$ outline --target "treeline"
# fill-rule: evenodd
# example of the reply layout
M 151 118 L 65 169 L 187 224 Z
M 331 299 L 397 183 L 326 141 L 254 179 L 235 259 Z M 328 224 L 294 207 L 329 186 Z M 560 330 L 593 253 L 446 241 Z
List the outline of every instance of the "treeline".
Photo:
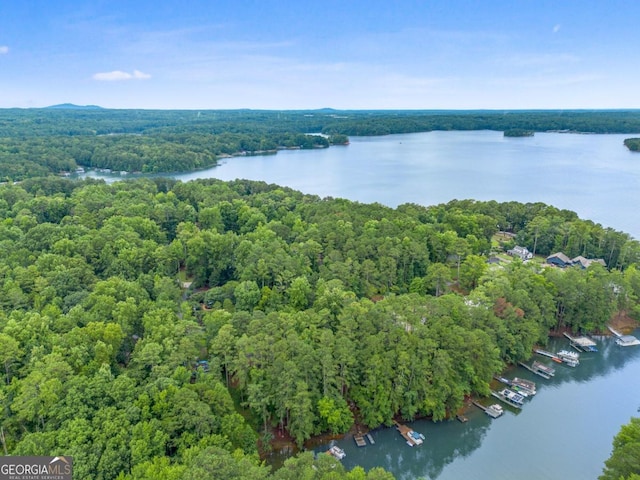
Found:
M 613 441 L 613 450 L 610 458 L 606 460 L 603 473 L 598 480 L 640 480 L 640 418 L 634 416 L 628 424 L 622 426 L 619 432 L 615 437 Z
M 409 133 L 436 130 L 497 130 L 522 129 L 532 131 L 563 131 L 605 133 L 640 133 L 640 110 L 586 111 L 582 110 L 508 111 L 341 111 L 328 109 L 305 111 L 227 110 L 118 110 L 104 109 L 86 110 L 64 109 L 0 109 L 0 137 L 103 135 L 112 134 L 191 133 L 219 134 L 224 133 L 253 133 L 257 134 L 290 133 L 317 133 L 355 135 L 381 135 L 395 133 Z
M 334 139 L 318 135 L 292 134 L 283 133 L 268 135 L 260 135 L 240 133 L 224 133 L 220 134 L 154 134 L 150 135 L 128 134 L 89 136 L 14 137 L 0 138 L 0 179 L 18 181 L 27 178 L 74 171 L 79 167 L 109 169 L 116 171 L 154 173 L 195 170 L 216 165 L 216 159 L 224 155 L 251 154 L 273 152 L 280 148 L 327 148 Z M 336 136 L 336 143 L 348 143 L 344 136 Z
M 212 166 L 220 156 L 274 152 L 281 148 L 321 148 L 349 143 L 349 135 L 380 135 L 438 130 L 499 130 L 510 136 L 516 132 L 553 131 L 571 131 L 605 133 L 640 132 L 640 111 L 525 111 L 503 112 L 337 111 L 330 110 L 308 111 L 178 111 L 78 109 L 0 109 L 0 180 L 18 181 L 27 178 L 72 171 L 79 167 L 105 168 L 122 171 L 152 173 L 186 171 Z
M 574 213 L 539 204 L 457 201 L 429 208 L 408 204 L 394 209 L 308 195 L 260 182 L 207 180 L 185 183 L 164 179 L 108 184 L 91 180 L 79 182 L 51 177 L 0 187 L 0 276 L 0 361 L 5 371 L 0 393 L 4 414 L 0 424 L 7 452 L 17 455 L 44 455 L 62 451 L 73 456 L 77 476 L 90 478 L 272 478 L 257 460 L 257 439 L 266 447 L 274 428 L 287 432 L 299 445 L 321 431 L 346 432 L 356 420 L 373 428 L 399 417 L 429 416 L 438 421 L 453 415 L 468 394 L 488 395 L 491 377 L 507 364 L 529 358 L 533 345 L 545 343 L 549 329 L 569 327 L 577 331 L 602 329 L 614 311 L 625 310 L 639 319 L 640 273 L 637 269 L 640 247 L 629 236 L 580 219 Z M 526 234 L 541 217 L 555 218 L 575 248 L 616 258 L 610 271 L 599 266 L 565 271 L 516 262 L 490 269 L 486 261 L 498 228 Z M 303 472 L 335 471 L 339 478 L 389 478 L 383 471 L 343 473 L 332 459 L 303 456 L 272 475 L 276 478 L 300 478 Z M 186 300 L 177 280 L 193 282 Z M 199 360 L 208 360 L 211 371 L 193 370 Z M 247 408 L 249 423 L 237 411 Z

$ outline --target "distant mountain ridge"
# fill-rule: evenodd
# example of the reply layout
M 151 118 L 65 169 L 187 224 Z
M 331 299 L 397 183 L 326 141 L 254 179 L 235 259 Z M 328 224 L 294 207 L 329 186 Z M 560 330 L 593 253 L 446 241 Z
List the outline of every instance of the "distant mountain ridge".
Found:
M 64 104 L 60 104 L 49 106 L 43 108 L 52 109 L 70 109 L 85 110 L 92 109 L 90 110 L 99 109 L 103 109 L 105 108 L 100 106 L 94 105 L 78 105 L 70 103 L 62 103 Z

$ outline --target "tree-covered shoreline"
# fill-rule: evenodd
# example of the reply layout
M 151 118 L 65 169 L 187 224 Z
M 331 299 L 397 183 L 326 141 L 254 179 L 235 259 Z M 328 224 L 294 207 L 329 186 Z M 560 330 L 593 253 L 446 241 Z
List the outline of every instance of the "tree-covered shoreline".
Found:
M 624 145 L 631 151 L 636 152 L 640 151 L 640 138 L 629 138 L 624 140 Z
M 447 130 L 491 130 L 509 132 L 533 132 L 540 131 L 606 133 L 640 133 L 640 111 L 344 111 L 330 110 L 290 111 L 230 110 L 223 111 L 71 109 L 0 109 L 0 180 L 19 181 L 27 178 L 73 171 L 80 167 L 132 172 L 159 173 L 197 170 L 215 165 L 217 158 L 230 155 L 275 152 L 281 148 L 326 148 L 332 145 L 347 145 L 350 136 L 367 136 Z
M 0 314 L 0 341 L 5 380 L 0 388 L 4 414 L 1 425 L 9 454 L 34 455 L 61 452 L 72 456 L 80 478 L 190 478 L 238 471 L 237 478 L 287 478 L 288 472 L 338 467 L 328 458 L 314 460 L 304 455 L 272 474 L 257 461 L 257 439 L 267 443 L 273 427 L 285 430 L 298 444 L 323 431 L 344 433 L 356 420 L 369 427 L 389 425 L 392 419 L 428 416 L 438 422 L 460 408 L 466 395 L 487 395 L 491 378 L 508 364 L 529 358 L 534 344 L 545 344 L 549 330 L 600 331 L 614 312 L 621 310 L 640 318 L 640 245 L 626 234 L 578 218 L 575 213 L 539 203 L 456 201 L 430 207 L 408 204 L 395 208 L 308 195 L 264 182 L 203 180 L 184 183 L 163 178 L 106 184 L 96 180 L 73 181 L 49 176 L 0 187 L 2 304 Z M 516 260 L 490 268 L 487 256 L 511 247 L 515 241 L 543 255 L 557 251 L 607 260 L 608 270 L 599 265 L 564 270 Z M 255 420 L 248 423 L 235 409 L 229 387 Z M 496 244 L 497 225 L 516 235 L 509 243 Z M 209 362 L 209 372 L 194 369 L 200 359 Z M 389 478 L 377 470 L 367 478 Z M 341 478 L 366 478 L 352 471 Z

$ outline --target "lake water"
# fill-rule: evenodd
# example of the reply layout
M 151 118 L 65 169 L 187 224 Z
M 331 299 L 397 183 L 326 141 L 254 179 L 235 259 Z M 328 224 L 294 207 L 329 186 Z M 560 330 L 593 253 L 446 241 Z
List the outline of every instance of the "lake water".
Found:
M 595 479 L 601 474 L 604 463 L 611 453 L 613 437 L 617 434 L 621 425 L 628 423 L 631 417 L 640 415 L 640 346 L 620 347 L 610 338 L 597 338 L 599 353 L 581 353 L 580 364 L 575 368 L 556 364 L 545 357 L 535 355 L 536 359 L 556 368 L 556 375 L 548 381 L 518 366 L 505 373 L 506 378 L 520 377 L 536 381 L 538 394 L 526 400 L 521 411 L 506 407 L 503 416 L 493 420 L 475 406 L 470 406 L 466 415 L 470 420 L 464 424 L 454 420 L 434 423 L 424 419 L 407 424 L 426 437 L 424 445 L 410 448 L 394 428 L 380 428 L 371 432 L 376 444 L 358 448 L 351 436 L 333 443 L 343 448 L 348 456 L 341 461 L 348 469 L 360 464 L 367 470 L 375 466 L 383 467 L 402 480 L 421 478 L 443 480 L 475 479 L 510 480 L 515 478 L 544 480 Z M 553 352 L 570 347 L 565 337 L 551 339 L 548 349 Z M 318 453 L 328 450 L 328 444 L 317 448 Z M 640 329 L 633 333 L 640 338 Z M 492 396 L 488 403 L 497 403 Z
M 376 202 L 393 207 L 408 202 L 429 206 L 455 199 L 465 199 L 530 202 L 541 202 L 577 212 L 579 216 L 640 238 L 640 225 L 636 212 L 640 199 L 640 153 L 629 152 L 622 140 L 635 135 L 601 135 L 538 133 L 533 137 L 505 138 L 500 131 L 436 131 L 432 132 L 374 137 L 351 137 L 351 145 L 315 150 L 296 150 L 280 151 L 277 155 L 230 158 L 217 167 L 201 171 L 169 175 L 184 181 L 199 178 L 218 178 L 224 180 L 244 178 L 287 186 L 306 193 L 344 198 L 367 203 Z M 110 181 L 120 176 L 102 176 Z M 97 177 L 101 175 L 91 171 L 89 175 Z

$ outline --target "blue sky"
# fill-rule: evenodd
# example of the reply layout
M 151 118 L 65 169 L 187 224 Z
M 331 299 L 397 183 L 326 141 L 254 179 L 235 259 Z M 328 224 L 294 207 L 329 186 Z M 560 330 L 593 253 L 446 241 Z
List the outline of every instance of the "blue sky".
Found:
M 340 109 L 501 109 L 640 108 L 638 48 L 640 44 L 640 2 L 633 0 L 540 0 L 494 1 L 435 0 L 431 1 L 327 0 L 321 2 L 281 0 L 181 0 L 111 0 L 2 0 L 0 7 L 0 107 L 40 107 L 60 103 L 95 104 L 110 108 L 213 109 L 236 108 L 273 109 L 307 109 L 329 107 Z

